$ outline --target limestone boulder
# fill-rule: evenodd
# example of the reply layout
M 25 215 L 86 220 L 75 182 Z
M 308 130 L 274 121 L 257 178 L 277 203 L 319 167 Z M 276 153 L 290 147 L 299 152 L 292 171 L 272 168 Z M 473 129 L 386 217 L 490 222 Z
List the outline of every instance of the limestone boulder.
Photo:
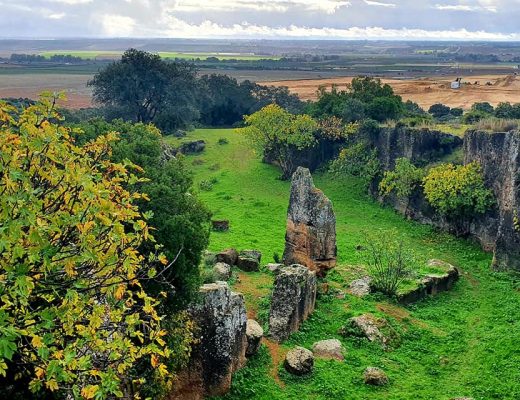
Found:
M 388 384 L 389 380 L 385 372 L 379 368 L 373 367 L 367 367 L 364 372 L 364 380 L 365 384 L 369 385 L 378 386 L 384 386 Z
M 264 332 L 262 328 L 257 321 L 249 319 L 247 322 L 246 330 L 247 344 L 246 356 L 248 357 L 252 356 L 257 353 L 260 347 Z
M 336 221 L 331 201 L 318 189 L 314 185 L 310 170 L 300 167 L 293 173 L 287 220 L 286 239 L 283 261 L 285 265 L 298 264 L 303 265 L 321 276 L 325 275 L 327 271 L 335 267 L 337 251 L 336 246 Z
M 180 373 L 174 390 L 169 397 L 170 399 L 199 400 L 207 396 L 220 396 L 228 392 L 231 384 L 232 375 L 245 364 L 247 344 L 246 331 L 247 320 L 244 299 L 242 294 L 232 292 L 226 282 L 218 282 L 210 284 L 203 285 L 200 290 L 201 301 L 189 310 L 190 315 L 196 326 L 196 334 L 197 344 L 193 346 L 192 352 L 188 366 Z
M 385 320 L 376 317 L 370 314 L 363 314 L 349 319 L 346 325 L 341 329 L 341 333 L 345 336 L 363 337 L 367 339 L 371 342 L 376 342 L 381 344 L 385 348 L 389 343 L 390 339 L 382 333 L 382 328 L 386 327 L 387 324 Z
M 352 281 L 349 287 L 349 290 L 351 294 L 358 297 L 362 297 L 366 296 L 370 293 L 371 289 L 370 287 L 371 279 L 369 276 L 365 276 L 365 277 Z
M 216 254 L 216 261 L 225 263 L 231 266 L 233 266 L 237 264 L 238 257 L 238 253 L 236 249 L 231 248 L 222 251 Z
M 313 371 L 314 363 L 314 357 L 311 351 L 301 347 L 296 347 L 287 353 L 284 364 L 285 369 L 290 373 L 294 375 L 300 376 L 308 374 Z
M 330 339 L 317 342 L 313 344 L 312 349 L 313 353 L 316 358 L 329 359 L 335 359 L 340 361 L 344 361 L 344 349 L 340 341 L 336 339 Z
M 277 274 L 284 266 L 283 264 L 275 263 L 270 263 L 266 265 L 266 269 L 269 271 L 274 274 Z
M 260 251 L 254 250 L 244 250 L 239 253 L 237 261 L 237 267 L 246 272 L 254 272 L 259 271 L 260 263 L 262 255 Z
M 231 266 L 227 264 L 222 262 L 218 262 L 213 268 L 213 272 L 214 276 L 217 281 L 227 281 L 231 278 L 232 274 Z
M 195 154 L 200 153 L 205 150 L 206 144 L 204 140 L 198 140 L 196 141 L 192 141 L 184 143 L 179 147 L 179 151 L 183 154 Z
M 282 268 L 276 276 L 272 296 L 269 320 L 269 329 L 271 337 L 278 342 L 286 340 L 290 334 L 297 331 L 304 320 L 314 311 L 316 299 L 317 281 L 315 272 L 311 271 L 307 268 L 301 265 L 294 265 L 288 267 Z

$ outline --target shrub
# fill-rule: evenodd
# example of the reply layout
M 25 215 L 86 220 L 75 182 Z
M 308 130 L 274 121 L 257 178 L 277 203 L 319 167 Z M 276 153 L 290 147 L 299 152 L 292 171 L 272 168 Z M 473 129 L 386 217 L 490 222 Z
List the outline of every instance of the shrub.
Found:
M 470 216 L 483 213 L 489 209 L 494 203 L 493 192 L 485 186 L 482 171 L 480 166 L 476 161 L 463 166 L 458 166 L 451 164 L 443 164 L 431 169 L 423 180 L 424 192 L 427 200 L 435 209 L 443 215 L 457 217 Z
M 394 192 L 399 198 L 406 198 L 410 196 L 415 188 L 419 186 L 425 174 L 424 170 L 415 166 L 406 158 L 400 158 L 396 160 L 396 165 L 394 171 L 386 171 L 382 180 L 380 183 L 379 187 L 381 195 L 386 196 Z
M 215 178 L 213 178 L 209 180 L 201 180 L 199 183 L 199 189 L 203 191 L 209 191 L 213 190 L 213 186 L 219 181 Z
M 217 143 L 220 145 L 225 145 L 229 143 L 229 141 L 225 138 L 220 138 Z
M 366 186 L 380 173 L 381 168 L 376 149 L 371 149 L 369 145 L 365 142 L 358 142 L 341 150 L 338 158 L 331 163 L 330 172 L 337 175 L 348 175 L 358 177 L 362 179 Z
M 439 103 L 433 105 L 429 108 L 428 112 L 436 118 L 438 118 L 449 115 L 451 110 L 450 107 L 444 105 Z
M 450 110 L 450 114 L 453 116 L 458 117 L 462 116 L 464 111 L 463 110 L 462 108 L 453 108 Z
M 463 117 L 462 118 L 462 122 L 465 124 L 474 124 L 480 121 L 481 120 L 489 117 L 489 114 L 481 111 L 470 111 L 466 113 L 465 113 Z
M 478 103 L 474 103 L 471 108 L 474 111 L 481 112 L 489 114 L 493 114 L 495 110 L 494 109 L 492 105 L 488 102 L 476 102 Z
M 388 235 L 379 235 L 368 240 L 366 247 L 366 261 L 368 268 L 368 272 L 371 278 L 371 286 L 374 290 L 389 296 L 395 296 L 405 280 L 410 277 L 415 269 L 416 262 L 413 253 L 405 249 L 404 245 L 402 241 L 393 241 L 388 239 Z

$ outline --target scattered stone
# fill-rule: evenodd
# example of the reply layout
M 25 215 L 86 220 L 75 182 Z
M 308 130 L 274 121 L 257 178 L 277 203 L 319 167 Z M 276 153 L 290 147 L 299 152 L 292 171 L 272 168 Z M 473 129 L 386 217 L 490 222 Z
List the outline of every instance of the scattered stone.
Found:
M 242 294 L 232 292 L 226 282 L 218 282 L 210 284 L 203 285 L 200 290 L 202 301 L 189 310 L 190 316 L 197 326 L 196 337 L 197 341 L 193 348 L 188 366 L 180 372 L 174 391 L 168 398 L 173 399 L 201 399 L 207 396 L 221 396 L 228 392 L 231 384 L 232 374 L 244 365 L 246 361 L 245 355 L 247 346 L 246 331 L 247 318 L 244 299 Z
M 364 372 L 364 380 L 365 384 L 369 385 L 378 386 L 383 386 L 388 384 L 389 380 L 385 372 L 379 368 L 373 367 L 367 367 Z
M 332 359 L 343 361 L 344 359 L 344 349 L 340 341 L 336 339 L 331 339 L 327 340 L 324 340 L 314 343 L 312 349 L 313 353 L 317 358 Z
M 269 329 L 271 336 L 275 341 L 280 342 L 287 339 L 291 333 L 296 332 L 301 324 L 314 310 L 316 298 L 317 282 L 316 273 L 301 265 L 294 265 L 282 268 L 276 276 L 273 290 L 269 320 Z
M 379 342 L 384 348 L 388 343 L 389 339 L 382 333 L 380 329 L 386 326 L 386 321 L 382 319 L 379 319 L 370 314 L 364 314 L 357 317 L 350 318 L 345 326 L 341 330 L 341 334 L 345 336 L 351 336 L 364 337 L 373 342 Z
M 320 276 L 324 276 L 327 271 L 335 267 L 337 251 L 336 244 L 336 221 L 331 201 L 319 190 L 315 187 L 309 169 L 299 167 L 293 175 L 287 221 L 286 241 L 283 259 L 284 265 L 298 264 L 303 265 L 315 272 Z
M 179 148 L 179 152 L 183 154 L 194 154 L 201 153 L 205 148 L 206 144 L 204 140 L 196 140 L 198 141 L 194 141 L 183 143 Z
M 266 267 L 268 270 L 274 274 L 277 274 L 284 266 L 283 264 L 275 263 L 269 263 L 271 264 L 267 264 Z
M 220 281 L 227 281 L 231 278 L 232 274 L 231 266 L 227 264 L 222 262 L 218 262 L 213 268 L 213 272 L 214 274 L 215 280 Z
M 246 356 L 249 357 L 257 353 L 260 347 L 262 338 L 264 334 L 262 327 L 254 320 L 248 319 L 247 322 L 246 333 L 247 341 L 247 345 Z
M 365 276 L 365 277 L 352 281 L 350 285 L 350 293 L 355 296 L 359 297 L 363 297 L 369 294 L 370 294 L 370 287 L 371 279 L 369 276 Z
M 161 160 L 163 162 L 167 162 L 171 160 L 176 158 L 178 152 L 177 149 L 176 149 L 171 146 L 164 143 L 161 144 L 162 149 Z
M 312 371 L 314 364 L 314 358 L 312 352 L 304 348 L 300 347 L 296 347 L 289 351 L 286 356 L 284 366 L 286 370 L 290 373 L 295 375 L 300 376 L 308 374 Z
M 213 220 L 212 222 L 211 220 L 213 230 L 219 232 L 225 232 L 229 231 L 229 221 L 227 220 Z
M 174 131 L 172 135 L 173 136 L 177 138 L 182 138 L 186 136 L 187 134 L 187 132 L 183 130 L 177 129 L 179 130 Z
M 238 256 L 238 251 L 232 248 L 231 249 L 227 249 L 222 251 L 221 252 L 216 254 L 216 261 L 218 262 L 222 262 L 232 266 L 237 264 Z
M 238 258 L 237 265 L 240 269 L 244 271 L 249 272 L 259 271 L 259 269 L 261 258 L 261 252 L 256 250 L 244 250 L 239 253 Z

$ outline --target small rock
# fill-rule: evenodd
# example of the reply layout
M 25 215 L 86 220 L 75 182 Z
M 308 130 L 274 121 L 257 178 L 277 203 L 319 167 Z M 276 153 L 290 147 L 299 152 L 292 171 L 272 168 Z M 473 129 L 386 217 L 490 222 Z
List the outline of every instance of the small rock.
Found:
M 227 220 L 214 220 L 210 222 L 212 223 L 212 229 L 217 232 L 225 232 L 229 231 L 229 221 Z
M 262 327 L 254 320 L 248 319 L 247 324 L 246 330 L 247 344 L 246 356 L 249 357 L 257 353 L 260 347 L 261 343 L 264 333 Z
M 341 361 L 345 360 L 343 355 L 344 349 L 340 341 L 336 339 L 330 339 L 328 340 L 324 340 L 314 343 L 312 349 L 314 355 L 319 358 L 328 359 L 335 359 Z
M 231 277 L 232 273 L 231 268 L 231 266 L 227 264 L 222 262 L 218 262 L 213 268 L 213 272 L 216 280 L 219 281 L 228 281 Z
M 236 249 L 231 248 L 221 251 L 222 252 L 216 254 L 216 261 L 218 262 L 222 262 L 232 266 L 237 264 L 238 257 L 238 253 Z
M 189 154 L 200 153 L 205 149 L 205 145 L 206 145 L 204 140 L 200 140 L 196 141 L 193 141 L 184 143 L 180 146 L 179 151 L 183 154 Z
M 352 281 L 350 285 L 350 293 L 355 296 L 359 297 L 363 297 L 369 294 L 370 294 L 370 288 L 371 278 L 368 276 L 363 277 L 363 278 Z
M 312 371 L 314 364 L 314 358 L 312 352 L 304 348 L 300 347 L 296 347 L 289 351 L 286 356 L 284 366 L 287 371 L 292 374 L 300 376 L 303 375 L 308 374 Z
M 274 274 L 279 273 L 277 272 L 281 271 L 279 270 L 285 266 L 283 264 L 273 263 L 269 263 L 271 264 L 267 264 L 266 267 L 268 270 Z
M 365 384 L 377 386 L 382 386 L 387 385 L 389 381 L 387 376 L 384 371 L 378 368 L 374 367 L 368 367 L 364 372 L 364 380 Z
M 365 337 L 372 342 L 380 342 L 385 348 L 388 340 L 379 329 L 386 325 L 386 321 L 377 318 L 370 314 L 365 314 L 360 316 L 351 318 L 349 319 L 347 324 L 341 329 L 341 333 L 346 336 L 358 336 Z
M 249 272 L 259 271 L 260 262 L 261 258 L 261 252 L 254 250 L 245 250 L 241 251 L 238 257 L 237 265 L 240 269 L 244 271 Z

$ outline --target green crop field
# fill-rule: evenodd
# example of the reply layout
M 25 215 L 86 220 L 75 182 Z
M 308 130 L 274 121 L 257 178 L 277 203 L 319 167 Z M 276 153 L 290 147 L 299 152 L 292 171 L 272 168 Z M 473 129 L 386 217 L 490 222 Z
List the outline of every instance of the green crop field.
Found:
M 454 264 L 462 270 L 462 277 L 453 290 L 404 308 L 381 296 L 372 295 L 362 300 L 347 294 L 344 299 L 332 294 L 319 296 L 316 311 L 288 341 L 279 346 L 269 342 L 234 376 L 232 389 L 225 399 L 298 399 L 331 400 L 405 399 L 447 400 L 461 395 L 480 399 L 520 399 L 520 281 L 513 276 L 490 271 L 491 256 L 483 252 L 476 244 L 441 233 L 429 227 L 405 220 L 390 209 L 384 208 L 370 199 L 358 181 L 346 178 L 338 179 L 324 172 L 314 174 L 316 185 L 333 201 L 337 219 L 339 267 L 327 277 L 329 285 L 338 290 L 344 290 L 363 262 L 363 253 L 355 248 L 364 243 L 368 234 L 380 231 L 392 238 L 401 237 L 408 248 L 413 249 L 421 260 L 438 258 Z M 202 155 L 186 157 L 191 165 L 198 185 L 202 182 L 201 197 L 214 213 L 214 219 L 229 219 L 231 228 L 228 233 L 212 233 L 210 248 L 214 251 L 229 247 L 259 249 L 263 252 L 262 263 L 272 262 L 274 253 L 282 254 L 290 184 L 277 179 L 279 174 L 275 167 L 261 163 L 259 156 L 251 151 L 240 134 L 232 130 L 196 130 L 183 140 L 205 139 L 207 146 Z M 344 362 L 316 360 L 314 372 L 309 377 L 294 377 L 285 372 L 282 365 L 283 355 L 289 348 L 298 345 L 310 348 L 316 340 L 339 338 L 347 350 Z M 342 337 L 337 332 L 348 318 L 368 311 L 387 319 L 400 336 L 399 345 L 387 351 L 367 341 Z M 269 305 L 269 293 L 274 277 L 267 272 L 240 273 L 234 284 L 236 290 L 244 293 L 249 313 L 265 324 Z M 383 388 L 368 387 L 363 383 L 362 374 L 367 366 L 381 367 L 389 374 L 390 384 Z M 171 144 L 178 145 L 179 139 L 167 138 Z M 228 144 L 218 144 L 220 138 L 226 139 Z
M 204 60 L 210 57 L 214 57 L 220 60 L 228 60 L 233 59 L 245 61 L 253 61 L 265 59 L 277 60 L 281 58 L 279 57 L 249 54 L 243 54 L 239 53 L 235 54 L 225 53 L 193 53 L 171 52 L 157 52 L 162 58 L 171 59 L 182 59 L 189 60 L 200 59 Z M 56 51 L 46 51 L 39 54 L 49 59 L 53 55 L 69 55 L 86 59 L 110 59 L 119 57 L 124 53 L 121 51 L 77 51 L 60 50 Z

